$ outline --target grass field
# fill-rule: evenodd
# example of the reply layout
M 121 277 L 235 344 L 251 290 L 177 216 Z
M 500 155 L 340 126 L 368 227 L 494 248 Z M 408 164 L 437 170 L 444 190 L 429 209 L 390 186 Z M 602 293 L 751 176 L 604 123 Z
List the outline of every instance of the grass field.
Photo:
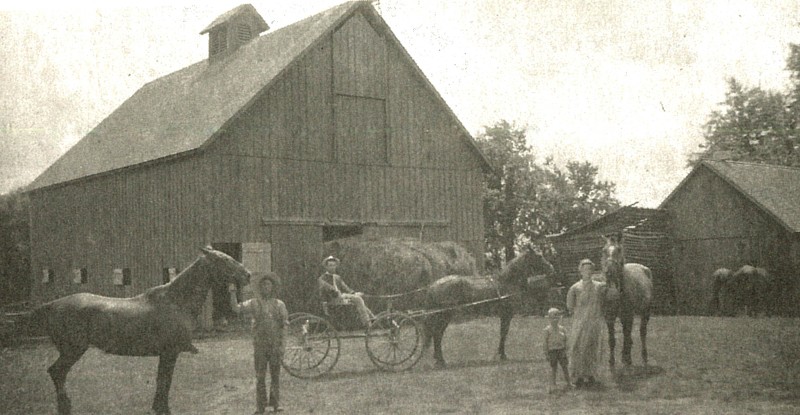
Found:
M 495 319 L 482 319 L 452 326 L 446 334 L 444 352 L 449 364 L 448 369 L 435 370 L 429 353 L 410 372 L 384 373 L 373 369 L 361 340 L 345 340 L 341 359 L 330 375 L 316 380 L 298 380 L 284 373 L 282 387 L 284 413 L 349 414 L 410 414 L 421 413 L 526 414 L 530 413 L 599 414 L 679 414 L 800 413 L 800 319 L 768 318 L 653 317 L 649 335 L 650 367 L 645 371 L 639 359 L 638 338 L 634 346 L 634 367 L 626 374 L 606 374 L 600 386 L 590 390 L 560 390 L 553 394 L 547 394 L 548 367 L 540 350 L 540 334 L 547 321 L 541 317 L 524 317 L 513 320 L 508 346 L 509 362 L 501 363 L 494 358 L 499 322 Z M 179 357 L 170 399 L 173 414 L 250 414 L 254 408 L 254 381 L 252 371 L 252 350 L 248 335 L 230 334 L 223 337 L 195 341 L 201 353 Z M 67 382 L 75 414 L 149 414 L 158 359 L 109 356 L 92 348 L 75 366 Z M 50 344 L 38 344 L 0 350 L 0 414 L 55 414 L 54 390 L 45 369 L 58 355 Z

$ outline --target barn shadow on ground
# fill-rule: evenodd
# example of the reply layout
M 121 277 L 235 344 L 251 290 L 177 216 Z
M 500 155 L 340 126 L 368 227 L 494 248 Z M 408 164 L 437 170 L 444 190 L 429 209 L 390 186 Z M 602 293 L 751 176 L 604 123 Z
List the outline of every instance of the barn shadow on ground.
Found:
M 624 391 L 632 391 L 637 390 L 642 381 L 652 377 L 658 376 L 664 373 L 665 371 L 662 367 L 653 365 L 644 366 L 636 365 L 625 367 L 617 367 L 611 371 L 611 379 L 616 385 L 617 389 Z

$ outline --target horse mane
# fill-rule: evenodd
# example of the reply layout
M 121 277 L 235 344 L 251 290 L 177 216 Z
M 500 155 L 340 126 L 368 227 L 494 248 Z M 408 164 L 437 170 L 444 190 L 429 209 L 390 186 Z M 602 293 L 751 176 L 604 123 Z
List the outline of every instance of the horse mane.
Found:
M 195 261 L 182 271 L 171 281 L 163 285 L 151 288 L 149 291 L 153 296 L 162 293 L 171 298 L 177 303 L 187 307 L 194 313 L 199 313 L 203 303 L 203 299 L 207 294 L 211 282 L 208 274 L 201 265 L 207 264 L 211 261 L 204 255 L 200 255 Z
M 530 273 L 529 267 L 527 263 L 527 255 L 538 255 L 534 252 L 530 251 L 525 251 L 511 260 L 500 272 L 496 277 L 497 281 L 502 285 L 522 285 L 523 280 L 527 281 L 526 278 L 527 274 Z

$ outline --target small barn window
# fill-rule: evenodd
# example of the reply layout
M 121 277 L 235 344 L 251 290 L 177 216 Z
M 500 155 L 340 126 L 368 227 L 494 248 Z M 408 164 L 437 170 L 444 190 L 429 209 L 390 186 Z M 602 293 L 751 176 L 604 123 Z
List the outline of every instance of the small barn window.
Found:
M 121 269 L 114 269 L 113 275 L 114 285 L 125 286 L 130 286 L 132 283 L 131 272 L 130 268 L 123 268 Z
M 53 282 L 55 277 L 54 270 L 49 268 L 46 268 L 42 269 L 42 278 L 41 282 L 44 284 L 49 284 Z
M 75 268 L 77 269 L 73 269 L 73 283 L 76 284 L 86 284 L 88 281 L 88 272 L 87 268 Z
M 175 278 L 179 272 L 180 271 L 176 268 L 172 267 L 166 267 L 162 269 L 162 283 L 165 284 L 170 282 L 175 279 Z

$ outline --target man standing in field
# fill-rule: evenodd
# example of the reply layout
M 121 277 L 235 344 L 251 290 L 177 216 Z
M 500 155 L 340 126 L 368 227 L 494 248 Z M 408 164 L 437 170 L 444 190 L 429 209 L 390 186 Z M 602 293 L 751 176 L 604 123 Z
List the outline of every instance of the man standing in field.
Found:
M 252 318 L 252 330 L 254 350 L 254 363 L 256 375 L 256 414 L 264 414 L 267 405 L 272 406 L 275 413 L 283 410 L 279 404 L 281 363 L 284 353 L 284 344 L 285 332 L 288 325 L 288 314 L 285 304 L 280 300 L 274 297 L 279 281 L 277 275 L 271 271 L 266 273 L 253 273 L 251 282 L 254 287 L 254 298 L 241 303 L 237 302 L 235 286 L 229 287 L 231 307 L 235 313 L 247 312 Z M 271 375 L 270 392 L 267 396 L 265 377 L 268 369 Z

